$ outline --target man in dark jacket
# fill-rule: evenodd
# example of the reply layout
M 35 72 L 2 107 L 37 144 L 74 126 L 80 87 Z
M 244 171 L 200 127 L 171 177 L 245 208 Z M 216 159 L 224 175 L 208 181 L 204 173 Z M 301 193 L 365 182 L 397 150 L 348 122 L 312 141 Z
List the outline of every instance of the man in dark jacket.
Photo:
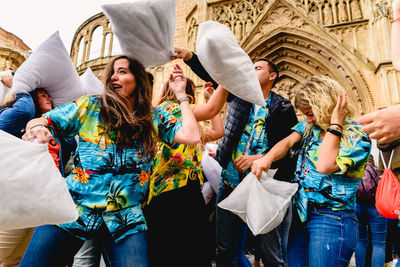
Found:
M 253 64 L 260 83 L 265 101 L 265 107 L 254 105 L 232 95 L 228 98 L 228 105 L 225 123 L 225 135 L 219 142 L 216 159 L 222 167 L 222 183 L 217 198 L 218 203 L 225 199 L 249 172 L 253 161 L 261 157 L 278 142 L 291 133 L 291 128 L 298 122 L 292 105 L 288 100 L 271 91 L 278 78 L 279 73 L 276 65 L 264 58 L 260 58 Z M 241 249 L 240 245 L 243 238 L 243 227 L 247 227 L 239 217 L 228 211 L 217 207 L 216 218 L 217 249 L 217 266 L 235 266 L 236 258 Z M 259 236 L 263 262 L 265 266 L 284 266 L 279 231 L 275 229 L 269 233 Z M 204 69 L 195 54 L 185 49 L 176 49 L 179 58 L 183 59 L 199 77 L 206 81 L 211 81 L 216 89 L 217 84 Z M 271 167 L 278 169 L 274 177 L 280 180 L 289 180 L 293 171 L 285 168 L 288 159 L 283 159 Z

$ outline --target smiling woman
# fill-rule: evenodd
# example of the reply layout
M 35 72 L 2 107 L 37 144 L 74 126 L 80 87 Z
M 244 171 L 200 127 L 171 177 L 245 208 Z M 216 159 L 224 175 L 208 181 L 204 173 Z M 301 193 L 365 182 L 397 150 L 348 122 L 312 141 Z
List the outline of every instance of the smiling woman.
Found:
M 99 96 L 85 96 L 50 111 L 44 117 L 30 121 L 27 126 L 28 131 L 23 138 L 27 140 L 33 137 L 44 143 L 54 137 L 55 141 L 79 137 L 79 145 L 74 157 L 74 170 L 66 179 L 71 194 L 80 212 L 78 221 L 58 226 L 50 225 L 37 227 L 20 266 L 65 266 L 72 258 L 86 240 L 97 239 L 107 255 L 105 259 L 107 266 L 148 266 L 147 251 L 146 224 L 141 207 L 147 192 L 151 162 L 155 152 L 156 138 L 168 144 L 179 143 L 192 145 L 201 141 L 196 121 L 187 101 L 181 102 L 182 120 L 177 120 L 166 110 L 159 107 L 153 108 L 151 104 L 151 89 L 146 72 L 142 64 L 125 56 L 118 56 L 110 62 L 105 74 L 105 92 Z M 185 90 L 186 81 L 183 77 L 171 75 L 169 82 L 177 98 L 186 97 Z

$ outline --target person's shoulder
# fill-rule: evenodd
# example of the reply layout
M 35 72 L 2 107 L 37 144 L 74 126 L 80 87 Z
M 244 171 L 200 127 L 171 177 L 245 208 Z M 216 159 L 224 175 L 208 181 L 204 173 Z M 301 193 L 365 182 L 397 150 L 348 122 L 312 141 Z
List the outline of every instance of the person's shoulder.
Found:
M 290 101 L 286 98 L 285 98 L 278 94 L 272 91 L 271 92 L 271 106 L 278 106 L 287 109 L 293 107 Z

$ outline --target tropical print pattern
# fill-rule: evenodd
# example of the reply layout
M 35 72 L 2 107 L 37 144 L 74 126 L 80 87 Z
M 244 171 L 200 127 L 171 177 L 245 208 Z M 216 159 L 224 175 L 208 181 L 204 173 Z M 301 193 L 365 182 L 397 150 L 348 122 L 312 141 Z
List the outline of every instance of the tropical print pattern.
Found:
M 161 194 L 187 185 L 188 179 L 199 179 L 201 184 L 203 183 L 203 177 L 201 164 L 201 152 L 196 145 L 190 145 L 176 144 L 172 146 L 160 141 L 158 144 L 158 151 L 153 163 L 153 169 L 150 178 L 149 194 L 148 203 L 155 197 Z M 158 106 L 169 112 L 175 118 L 179 121 L 183 120 L 179 104 L 170 101 L 166 101 Z M 191 104 L 191 108 L 195 107 Z
M 252 109 L 248 120 L 243 133 L 237 146 L 234 150 L 232 154 L 232 158 L 228 164 L 227 168 L 222 170 L 221 177 L 222 175 L 222 181 L 233 188 L 235 188 L 241 181 L 251 170 L 249 168 L 245 174 L 240 174 L 233 164 L 234 160 L 244 154 L 248 142 L 250 139 L 250 144 L 249 148 L 248 155 L 255 155 L 264 153 L 268 148 L 268 142 L 266 128 L 266 120 L 269 114 L 269 110 L 271 101 L 271 93 L 269 97 L 265 103 L 265 107 L 260 107 L 256 115 L 254 104 Z
M 303 222 L 307 220 L 308 207 L 313 206 L 320 208 L 326 208 L 334 210 L 347 210 L 354 211 L 356 203 L 356 195 L 359 183 L 364 174 L 367 161 L 369 157 L 371 148 L 371 142 L 368 136 L 360 130 L 359 124 L 353 123 L 354 128 L 351 133 L 350 139 L 350 145 L 346 146 L 341 141 L 338 155 L 336 162 L 340 169 L 334 173 L 326 175 L 317 172 L 316 168 L 320 146 L 323 139 L 320 139 L 321 129 L 317 126 L 313 127 L 308 135 L 304 136 L 306 129 L 311 126 L 304 119 L 291 129 L 300 133 L 305 138 L 302 149 L 299 155 L 296 168 L 295 182 L 300 184 L 299 190 L 294 197 L 295 202 L 300 218 Z
M 64 229 L 85 240 L 91 239 L 96 231 L 104 223 L 117 243 L 127 236 L 147 229 L 141 206 L 145 200 L 149 182 L 151 163 L 151 159 L 144 157 L 142 145 L 134 141 L 132 145 L 117 144 L 111 139 L 102 134 L 104 127 L 100 120 L 100 109 L 99 96 L 84 96 L 75 101 L 59 107 L 45 114 L 55 139 L 61 139 L 68 140 L 78 135 L 79 139 L 77 149 L 74 156 L 74 169 L 66 179 L 70 192 L 79 212 L 80 216 L 76 222 L 59 225 Z M 181 123 L 163 108 L 155 108 L 153 112 L 153 123 L 158 134 L 163 142 L 171 144 L 177 130 L 181 127 Z

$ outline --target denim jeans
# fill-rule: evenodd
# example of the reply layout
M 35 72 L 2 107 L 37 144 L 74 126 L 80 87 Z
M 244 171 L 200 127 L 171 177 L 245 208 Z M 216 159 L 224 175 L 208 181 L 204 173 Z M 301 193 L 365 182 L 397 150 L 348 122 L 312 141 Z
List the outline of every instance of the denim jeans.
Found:
M 386 231 L 387 233 L 387 222 L 386 218 L 382 217 L 377 210 L 375 206 L 366 206 L 357 204 L 356 211 L 359 223 L 359 239 L 357 243 L 355 256 L 356 260 L 356 265 L 361 267 L 366 266 L 366 261 L 370 262 L 372 267 L 380 267 L 384 265 L 385 261 Z M 371 242 L 372 248 L 372 252 L 369 256 L 367 253 L 368 247 Z
M 216 232 L 217 254 L 217 267 L 227 267 L 238 266 L 238 255 L 241 257 L 244 245 L 243 238 L 243 228 L 248 226 L 236 215 L 229 211 L 222 209 L 217 206 L 216 211 Z M 260 243 L 260 253 L 264 266 L 285 266 L 282 256 L 282 253 L 278 228 L 277 228 L 267 234 L 256 236 Z M 233 189 L 225 184 L 221 183 L 217 197 L 217 204 L 230 195 Z
M 288 249 L 288 262 L 290 267 L 295 267 L 299 266 L 304 267 L 308 266 L 343 267 L 348 266 L 352 255 L 355 251 L 358 234 L 358 227 L 356 214 L 354 212 L 340 211 L 333 211 L 329 209 L 310 210 L 307 222 L 302 224 L 296 212 L 294 213 L 291 231 L 289 238 Z
M 73 257 L 83 245 L 84 241 L 76 237 L 64 230 L 54 225 L 44 225 L 36 228 L 33 235 L 30 243 L 20 265 L 22 267 L 64 267 L 71 262 Z M 102 246 L 104 259 L 108 267 L 124 267 L 133 266 L 148 267 L 147 244 L 147 232 L 142 232 L 129 236 L 117 244 L 113 240 L 106 227 L 101 227 L 98 232 L 95 238 L 101 242 Z

